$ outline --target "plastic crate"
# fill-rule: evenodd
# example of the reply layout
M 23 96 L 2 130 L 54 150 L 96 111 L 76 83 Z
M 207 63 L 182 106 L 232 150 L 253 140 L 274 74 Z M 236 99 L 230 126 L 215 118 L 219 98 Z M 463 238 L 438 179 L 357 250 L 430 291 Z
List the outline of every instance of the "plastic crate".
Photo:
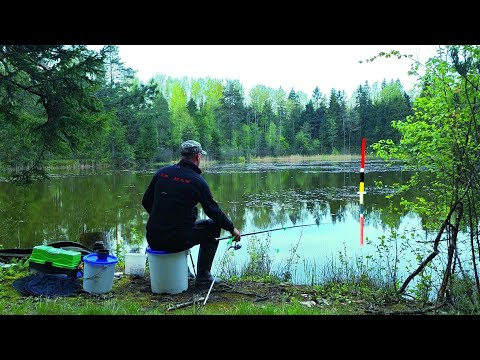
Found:
M 80 263 L 82 255 L 77 251 L 67 250 L 59 248 L 55 248 L 47 245 L 40 245 L 34 247 L 31 255 L 29 259 L 29 267 L 41 272 L 52 273 L 65 273 L 73 276 L 77 274 L 77 270 Z

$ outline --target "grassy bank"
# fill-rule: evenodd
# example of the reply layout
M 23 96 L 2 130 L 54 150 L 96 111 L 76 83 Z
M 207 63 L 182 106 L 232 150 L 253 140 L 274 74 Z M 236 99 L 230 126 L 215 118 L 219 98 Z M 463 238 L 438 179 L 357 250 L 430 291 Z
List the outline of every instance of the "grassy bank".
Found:
M 241 274 L 222 279 L 223 283 L 216 285 L 209 291 L 209 286 L 198 287 L 190 280 L 186 291 L 179 294 L 152 294 L 148 269 L 144 277 L 133 277 L 123 274 L 124 263 L 119 262 L 116 266 L 116 273 L 111 291 L 106 294 L 91 294 L 82 290 L 83 278 L 77 279 L 79 290 L 69 297 L 24 296 L 13 287 L 13 282 L 30 274 L 28 260 L 19 260 L 9 267 L 0 267 L 0 314 L 5 315 L 324 315 L 423 314 L 433 313 L 432 304 L 418 303 L 400 296 L 389 286 L 379 286 L 380 282 L 364 274 L 346 279 L 341 273 L 334 274 L 322 284 L 314 285 L 297 285 L 282 280 L 280 276 L 274 275 L 261 264 L 249 264 L 243 268 Z M 445 309 L 441 309 L 442 313 L 448 313 Z

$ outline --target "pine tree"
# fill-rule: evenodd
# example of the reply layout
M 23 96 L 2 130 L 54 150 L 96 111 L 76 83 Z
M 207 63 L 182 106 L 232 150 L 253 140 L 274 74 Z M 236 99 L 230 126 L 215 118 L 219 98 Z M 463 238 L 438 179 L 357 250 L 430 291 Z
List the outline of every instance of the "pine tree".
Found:
M 43 162 L 50 154 L 64 154 L 80 145 L 81 139 L 97 132 L 102 126 L 101 118 L 93 116 L 102 110 L 101 104 L 94 95 L 104 77 L 103 60 L 102 56 L 82 45 L 67 46 L 61 45 L 0 45 L 0 93 L 2 97 L 0 104 L 0 111 L 3 115 L 0 119 L 5 127 L 12 131 L 17 127 L 13 124 L 23 124 L 19 128 L 26 132 L 25 142 L 19 137 L 20 143 L 9 149 L 3 149 L 0 153 L 16 151 L 24 146 L 32 150 L 28 159 L 22 159 L 22 165 L 7 156 L 0 155 L 0 160 L 10 166 L 21 165 L 27 166 L 16 178 L 25 181 L 29 181 L 36 177 L 45 177 L 46 173 L 42 169 Z M 29 104 L 33 112 L 25 113 L 23 104 Z M 13 133 L 3 133 L 7 139 Z

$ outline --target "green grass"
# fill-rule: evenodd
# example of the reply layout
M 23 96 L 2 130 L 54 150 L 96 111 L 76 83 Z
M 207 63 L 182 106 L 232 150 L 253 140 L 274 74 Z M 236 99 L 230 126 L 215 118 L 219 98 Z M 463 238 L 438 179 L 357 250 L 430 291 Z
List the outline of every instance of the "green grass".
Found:
M 173 302 L 179 302 L 174 299 L 166 301 L 148 292 L 143 293 L 129 293 L 130 277 L 126 276 L 115 280 L 112 293 L 98 296 L 83 293 L 69 297 L 46 298 L 42 297 L 24 297 L 12 287 L 12 282 L 29 274 L 26 264 L 21 262 L 14 268 L 0 268 L 0 315 L 7 315 L 326 315 L 359 313 L 354 304 L 350 306 L 338 296 L 341 301 L 330 306 L 317 305 L 310 308 L 301 303 L 302 299 L 302 291 L 296 290 L 295 286 L 288 290 L 280 302 L 273 303 L 266 301 L 257 302 L 242 300 L 232 299 L 211 301 L 203 305 L 203 300 L 194 305 L 169 311 L 168 305 Z M 239 277 L 230 279 L 227 282 L 244 282 L 263 283 L 269 286 L 279 286 L 279 279 L 267 274 L 263 279 L 258 275 L 249 275 L 244 278 Z M 319 288 L 310 287 L 313 291 L 320 294 Z M 335 291 L 344 291 L 344 288 L 331 288 Z M 333 293 L 328 295 L 332 299 Z
M 303 309 L 302 307 L 296 305 L 282 304 L 278 305 L 268 304 L 254 304 L 247 302 L 239 302 L 229 306 L 215 304 L 215 306 L 201 307 L 199 306 L 192 310 L 191 309 L 179 310 L 175 313 L 181 315 L 190 315 L 194 314 L 199 315 L 319 315 L 323 312 L 316 310 Z
M 0 315 L 249 315 L 348 315 L 367 314 L 366 309 L 384 309 L 388 312 L 405 312 L 414 307 L 429 306 L 418 301 L 409 303 L 401 296 L 397 294 L 393 284 L 385 280 L 381 273 L 373 271 L 371 265 L 350 259 L 344 251 L 339 255 L 340 261 L 338 265 L 333 260 L 319 268 L 317 264 L 303 263 L 310 281 L 310 285 L 297 285 L 286 279 L 282 269 L 273 269 L 273 257 L 268 255 L 270 242 L 266 241 L 252 241 L 248 249 L 250 260 L 240 268 L 231 266 L 232 258 L 226 256 L 218 260 L 220 264 L 220 277 L 236 291 L 221 291 L 212 296 L 204 307 L 202 300 L 195 304 L 170 310 L 170 305 L 191 301 L 195 292 L 181 296 L 158 296 L 147 290 L 148 286 L 140 282 L 132 283 L 132 277 L 126 276 L 114 279 L 112 292 L 102 295 L 93 295 L 83 292 L 70 297 L 45 298 L 41 297 L 24 297 L 11 285 L 16 280 L 29 274 L 28 261 L 23 260 L 16 262 L 14 266 L 0 268 Z M 475 313 L 476 309 L 470 308 L 464 300 L 465 289 L 470 289 L 471 283 L 458 283 L 453 294 L 459 299 L 456 307 L 441 310 L 456 313 Z M 317 278 L 322 279 L 322 283 L 317 282 Z M 296 256 L 295 252 L 291 253 L 292 258 Z
M 53 299 L 30 299 L 4 307 L 5 304 L 0 304 L 0 313 L 4 315 L 123 315 L 334 315 L 351 314 L 356 312 L 355 307 L 309 308 L 299 303 L 263 304 L 260 303 L 256 304 L 249 302 L 223 303 L 208 303 L 204 307 L 203 303 L 173 311 L 165 311 L 159 308 L 144 309 L 137 304 L 133 304 L 122 300 L 109 300 L 99 304 L 98 302 L 85 303 L 76 301 L 74 302 L 59 298 Z

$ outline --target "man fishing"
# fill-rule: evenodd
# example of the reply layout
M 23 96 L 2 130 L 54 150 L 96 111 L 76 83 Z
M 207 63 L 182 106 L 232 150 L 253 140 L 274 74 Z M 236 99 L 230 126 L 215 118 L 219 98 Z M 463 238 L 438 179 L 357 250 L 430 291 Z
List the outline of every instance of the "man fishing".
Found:
M 218 246 L 218 239 L 222 228 L 231 233 L 233 241 L 240 242 L 241 234 L 230 219 L 221 209 L 214 199 L 207 183 L 202 176 L 200 167 L 202 156 L 208 153 L 202 149 L 201 144 L 193 140 L 182 142 L 180 150 L 182 158 L 178 163 L 160 168 L 154 175 L 143 197 L 142 204 L 149 215 L 146 227 L 146 238 L 151 250 L 175 252 L 183 251 L 200 244 L 197 262 L 197 274 L 195 280 L 196 285 L 210 284 L 215 280 L 215 284 L 220 283 L 221 280 L 211 275 L 210 271 Z M 196 206 L 199 202 L 209 219 L 197 221 L 198 211 Z

